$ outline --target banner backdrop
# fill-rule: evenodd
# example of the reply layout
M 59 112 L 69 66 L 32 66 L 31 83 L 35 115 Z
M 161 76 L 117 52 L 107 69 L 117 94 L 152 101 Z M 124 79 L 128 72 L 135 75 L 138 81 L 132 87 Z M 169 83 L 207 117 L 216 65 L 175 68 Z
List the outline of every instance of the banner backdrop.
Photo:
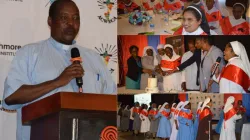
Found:
M 191 109 L 194 114 L 196 114 L 197 107 L 199 102 L 204 102 L 207 97 L 211 98 L 212 99 L 212 103 L 213 105 L 211 109 L 212 112 L 214 116 L 213 115 L 213 120 L 219 120 L 219 117 L 221 109 L 224 104 L 224 94 L 210 94 L 212 93 L 197 94 L 189 93 L 188 96 L 188 100 L 190 101 L 191 105 Z
M 1 19 L 0 26 L 0 95 L 0 101 L 2 100 L 3 94 L 4 81 L 7 75 L 11 61 L 15 55 L 15 52 L 26 44 L 32 43 L 50 38 L 50 29 L 47 22 L 49 7 L 54 0 L 0 0 L 0 15 Z M 117 15 L 116 11 L 117 7 L 117 0 L 74 0 L 78 7 L 79 7 L 81 19 L 81 27 L 76 40 L 79 46 L 90 48 L 99 53 L 105 63 L 112 74 L 114 80 L 117 84 L 118 77 L 117 52 L 117 35 L 116 37 L 117 29 Z M 16 138 L 15 134 L 16 130 L 16 116 L 15 111 L 4 111 L 0 104 L 0 139 L 7 140 L 15 140 Z

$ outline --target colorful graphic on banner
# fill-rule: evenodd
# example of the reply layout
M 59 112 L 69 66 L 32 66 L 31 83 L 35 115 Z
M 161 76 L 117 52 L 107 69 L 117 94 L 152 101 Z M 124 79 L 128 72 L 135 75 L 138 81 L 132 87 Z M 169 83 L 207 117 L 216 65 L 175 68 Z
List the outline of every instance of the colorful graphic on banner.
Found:
M 112 45 L 106 44 L 105 48 L 103 43 L 101 46 L 102 47 L 96 48 L 98 47 L 95 47 L 96 51 L 101 55 L 99 56 L 102 56 L 106 65 L 108 65 L 109 61 L 111 61 L 117 63 L 118 59 L 117 61 L 117 49 L 116 45 Z
M 117 1 L 115 0 L 98 0 L 98 5 L 100 8 L 100 9 L 104 10 L 104 14 L 97 17 L 101 20 L 99 21 L 101 21 L 105 23 L 114 23 L 117 19 L 117 17 L 112 15 L 112 12 L 110 11 L 118 9 L 116 8 L 117 6 Z

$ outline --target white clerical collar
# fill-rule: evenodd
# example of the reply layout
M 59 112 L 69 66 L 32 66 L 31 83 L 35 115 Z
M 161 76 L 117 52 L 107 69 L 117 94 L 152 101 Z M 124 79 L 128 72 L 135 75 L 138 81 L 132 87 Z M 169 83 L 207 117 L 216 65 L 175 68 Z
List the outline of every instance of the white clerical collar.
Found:
M 55 46 L 57 48 L 62 49 L 66 51 L 67 51 L 74 46 L 75 46 L 76 42 L 77 41 L 73 41 L 72 45 L 68 45 L 61 43 L 57 41 L 51 37 L 50 36 L 49 41 L 50 39 L 54 47 Z
M 240 59 L 238 58 L 240 57 L 236 56 L 231 58 L 227 61 L 229 62 L 233 61 L 235 59 Z
M 197 30 L 193 32 L 190 33 L 184 30 L 186 29 L 183 27 L 182 35 L 200 35 L 204 32 L 200 26 L 199 26 Z
M 207 108 L 212 108 L 210 106 L 206 105 Z
M 62 45 L 62 49 L 68 51 L 71 47 L 73 45 Z
M 152 108 L 156 111 L 158 109 L 156 108 Z

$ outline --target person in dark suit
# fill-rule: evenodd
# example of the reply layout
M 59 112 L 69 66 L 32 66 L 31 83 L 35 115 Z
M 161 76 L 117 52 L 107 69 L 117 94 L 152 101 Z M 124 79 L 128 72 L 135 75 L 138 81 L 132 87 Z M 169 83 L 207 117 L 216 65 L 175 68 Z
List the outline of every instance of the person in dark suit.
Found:
M 201 49 L 201 44 L 202 46 L 201 42 L 202 38 L 203 37 L 197 36 L 195 40 L 195 44 L 196 50 L 194 52 L 192 57 L 191 57 L 176 68 L 176 69 L 168 71 L 168 72 L 166 73 L 171 74 L 175 72 L 184 70 L 185 68 L 196 62 L 198 70 L 197 68 L 197 70 L 196 85 L 198 86 L 200 85 L 199 80 L 200 69 L 201 57 L 202 50 Z
M 150 75 L 152 74 L 152 70 L 144 69 L 143 70 L 141 62 L 141 58 L 142 57 L 138 56 L 138 52 L 139 48 L 138 47 L 133 45 L 129 49 L 131 55 L 127 61 L 128 69 L 128 71 L 126 75 L 126 89 L 140 89 L 140 85 L 141 75 L 143 73 L 149 73 Z

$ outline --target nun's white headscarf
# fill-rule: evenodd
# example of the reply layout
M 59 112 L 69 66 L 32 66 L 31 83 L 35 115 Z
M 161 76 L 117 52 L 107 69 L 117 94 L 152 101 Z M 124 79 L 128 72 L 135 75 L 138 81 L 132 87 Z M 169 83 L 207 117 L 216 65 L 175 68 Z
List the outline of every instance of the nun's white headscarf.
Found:
M 167 104 L 169 103 L 165 102 L 161 107 L 159 111 L 160 112 L 162 112 Z
M 189 101 L 185 101 L 182 106 L 181 109 L 184 109 L 185 106 L 190 103 Z
M 163 44 L 160 44 L 157 46 L 157 50 L 162 49 L 164 49 L 164 45 Z
M 174 50 L 174 47 L 172 45 L 168 44 L 167 43 L 164 47 L 165 50 L 167 47 L 168 47 L 172 49 L 173 53 L 173 57 L 177 55 Z
M 223 8 L 220 6 L 219 0 L 214 0 L 214 5 L 213 5 L 215 8 L 218 9 L 220 12 L 222 12 L 221 8 Z M 204 4 L 204 7 L 206 11 L 209 9 L 207 8 L 206 4 Z M 205 2 L 204 2 L 205 3 Z
M 206 106 L 207 108 L 207 104 L 212 100 L 210 98 L 206 98 L 202 106 L 201 111 L 203 111 Z
M 158 107 L 158 111 L 160 109 L 162 105 L 159 105 Z
M 227 100 L 225 105 L 224 108 L 224 113 L 228 112 L 229 110 L 233 108 L 232 102 L 233 104 L 235 100 L 236 99 L 232 96 L 230 96 Z
M 184 102 L 181 101 L 181 103 L 180 101 L 176 107 L 177 110 L 181 110 L 181 108 L 184 103 Z
M 201 106 L 203 102 L 199 102 L 197 107 L 197 111 L 202 108 Z
M 147 56 L 146 50 L 147 51 L 149 49 L 151 49 L 153 52 L 153 56 L 156 56 L 156 52 L 152 46 L 146 46 L 145 48 L 144 46 L 143 55 L 143 56 Z
M 250 64 L 247 53 L 244 46 L 238 41 L 234 41 L 229 43 L 231 44 L 231 45 L 235 54 L 239 56 L 239 57 L 242 61 L 243 63 L 244 68 L 245 66 L 245 71 L 248 76 L 250 77 Z
M 129 105 L 128 104 L 125 108 L 125 110 L 128 110 Z
M 173 103 L 172 105 L 172 109 L 173 108 L 176 103 Z
M 146 46 L 145 48 L 144 46 L 143 55 L 143 56 L 147 56 L 147 50 L 150 49 L 153 51 L 154 63 L 154 65 L 158 65 L 158 61 L 156 57 L 157 54 L 155 50 L 152 46 Z

